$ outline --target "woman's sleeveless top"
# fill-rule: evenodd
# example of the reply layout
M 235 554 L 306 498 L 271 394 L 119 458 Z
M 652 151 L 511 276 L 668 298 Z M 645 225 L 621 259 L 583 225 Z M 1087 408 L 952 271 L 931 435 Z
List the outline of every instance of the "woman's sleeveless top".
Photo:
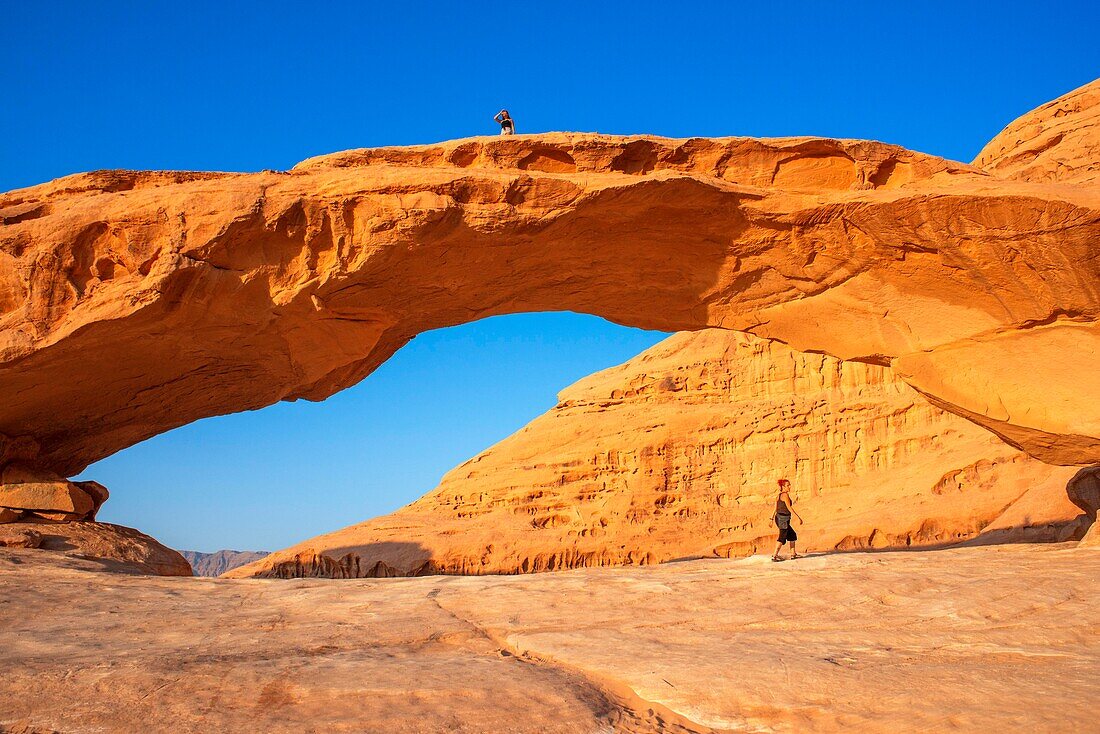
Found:
M 776 514 L 781 515 L 785 515 L 789 517 L 791 514 L 791 510 L 781 497 L 777 498 L 776 510 Z

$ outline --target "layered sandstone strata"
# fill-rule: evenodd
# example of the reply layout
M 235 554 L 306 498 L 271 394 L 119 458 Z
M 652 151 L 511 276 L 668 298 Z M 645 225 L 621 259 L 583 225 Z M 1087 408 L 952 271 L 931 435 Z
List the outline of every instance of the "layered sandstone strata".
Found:
M 23 521 L 36 522 L 57 522 L 94 521 L 98 511 L 109 496 L 108 490 L 95 481 L 71 482 L 51 472 L 31 469 L 13 463 L 0 471 L 0 523 Z
M 449 472 L 434 491 L 396 513 L 309 540 L 227 574 L 231 576 L 369 576 L 512 573 L 590 566 L 646 564 L 688 557 L 745 555 L 774 549 L 775 479 L 789 477 L 804 525 L 798 528 L 803 549 L 823 550 L 941 545 L 978 537 L 983 541 L 1064 540 L 1079 539 L 1090 521 L 1083 507 L 1100 501 L 1082 490 L 1080 507 L 1067 498 L 1067 484 L 1082 471 L 1039 462 L 971 422 L 932 406 L 888 368 L 798 352 L 775 342 L 721 330 L 677 334 L 622 365 L 594 374 L 563 391 L 557 406 L 510 437 Z
M 0 465 L 20 461 L 66 477 L 133 443 L 195 419 L 300 398 L 319 400 L 358 381 L 417 333 L 494 314 L 559 309 L 598 314 L 620 323 L 669 330 L 733 328 L 846 359 L 886 365 L 942 408 L 980 423 L 1042 460 L 1073 465 L 1100 460 L 1100 416 L 1088 407 L 1100 397 L 1100 379 L 1091 356 L 1098 352 L 1100 192 L 1086 177 L 1038 183 L 1001 178 L 981 169 L 871 141 L 816 139 L 690 139 L 554 134 L 466 140 L 428 146 L 355 151 L 312 159 L 290 171 L 249 174 L 111 171 L 77 175 L 0 196 L 0 429 Z M 1074 94 L 1084 109 L 1094 109 L 1096 83 Z M 1088 148 L 1077 137 L 1057 170 L 1080 170 L 1064 159 Z M 1043 149 L 1051 157 L 1070 141 L 1065 138 Z M 1096 139 L 1093 125 L 1081 129 L 1086 141 Z

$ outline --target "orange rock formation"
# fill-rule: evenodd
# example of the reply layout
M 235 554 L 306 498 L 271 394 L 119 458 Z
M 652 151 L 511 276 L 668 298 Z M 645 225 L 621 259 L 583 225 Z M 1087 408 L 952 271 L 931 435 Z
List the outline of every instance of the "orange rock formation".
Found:
M 791 476 L 809 501 L 802 541 L 814 548 L 899 547 L 956 542 L 978 536 L 980 542 L 1080 539 L 1100 504 L 1100 495 L 1081 488 L 1096 480 L 1096 470 L 1058 469 L 1035 461 L 956 416 L 936 409 L 888 369 L 804 354 L 742 336 L 714 332 L 675 337 L 623 365 L 587 379 L 565 391 L 558 406 L 520 432 L 449 473 L 434 492 L 396 513 L 315 538 L 233 572 L 231 576 L 382 576 L 433 573 L 511 573 L 597 565 L 648 563 L 701 555 L 747 555 L 773 546 L 772 487 L 777 476 Z M 1017 178 L 1090 180 L 1100 87 L 1093 86 L 1066 96 L 1010 125 L 975 161 Z M 1022 172 L 1010 167 L 1036 158 L 1027 136 L 1044 138 L 1043 150 L 1055 154 L 1039 177 L 1037 163 Z
M 1033 182 L 1065 182 L 1096 185 L 1100 182 L 1100 85 L 1094 82 L 1042 106 L 1011 123 L 980 152 L 973 164 L 993 172 L 1000 177 Z
M 725 330 L 677 334 L 624 364 L 590 376 L 562 392 L 557 406 L 518 432 L 451 471 L 434 491 L 398 512 L 313 539 L 226 574 L 230 576 L 384 576 L 435 573 L 513 573 L 590 566 L 643 564 L 697 556 L 736 556 L 774 549 L 775 480 L 782 476 L 792 479 L 797 508 L 807 524 L 799 530 L 803 548 L 835 549 L 903 547 L 950 543 L 978 536 L 983 540 L 1064 540 L 1080 538 L 1089 520 L 1067 497 L 1067 485 L 1079 470 L 1041 463 L 969 421 L 932 406 L 888 368 L 797 352 L 777 343 Z
M 621 323 L 678 331 L 714 326 L 746 331 L 838 357 L 893 365 L 907 382 L 951 410 L 992 428 L 1043 460 L 1070 464 L 1100 460 L 1100 416 L 1080 408 L 1100 394 L 1091 361 L 1057 356 L 1095 354 L 1098 337 L 1097 239 L 1100 234 L 1100 193 L 1092 185 L 1007 181 L 973 167 L 875 142 L 819 139 L 660 139 L 558 134 L 458 141 L 433 146 L 355 151 L 308 160 L 287 173 L 230 174 L 113 171 L 78 175 L 0 196 L 0 394 L 0 462 L 22 460 L 67 476 L 130 444 L 195 419 L 296 398 L 320 399 L 361 379 L 417 332 L 500 313 L 554 309 L 595 313 Z M 1097 82 L 1076 95 L 1091 103 Z
M 1091 174 L 1098 81 L 1026 116 L 1026 134 L 1008 129 L 988 158 L 989 171 L 875 142 L 808 138 L 687 140 L 566 134 L 466 140 L 428 146 L 354 151 L 307 160 L 289 172 L 248 174 L 109 171 L 77 175 L 0 196 L 0 441 L 0 464 L 38 476 L 63 477 L 135 442 L 202 417 L 260 407 L 285 399 L 321 399 L 360 380 L 418 332 L 495 314 L 557 308 L 599 314 L 617 322 L 676 331 L 722 326 L 848 360 L 887 366 L 937 406 L 986 427 L 1042 462 L 1071 465 L 1100 461 L 1100 416 L 1085 407 L 1100 397 L 1100 378 L 1090 357 L 1098 352 L 1100 193 Z M 1022 181 L 1031 138 L 1041 140 L 1043 183 Z M 76 518 L 79 496 L 66 486 L 73 509 L 29 508 L 24 494 L 11 507 L 64 519 Z M 0 505 L 8 508 L 17 491 L 3 484 Z M 55 491 L 50 504 L 69 506 Z
M 21 519 L 31 521 L 94 521 L 98 511 L 109 496 L 108 489 L 94 481 L 71 482 L 51 473 L 26 469 L 16 463 L 5 468 L 0 474 L 0 522 L 14 522 Z

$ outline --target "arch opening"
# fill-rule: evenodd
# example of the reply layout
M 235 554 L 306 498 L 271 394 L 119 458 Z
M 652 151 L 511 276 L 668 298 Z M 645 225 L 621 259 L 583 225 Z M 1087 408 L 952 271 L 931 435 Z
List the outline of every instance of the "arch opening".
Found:
M 630 358 L 668 335 L 618 326 L 597 317 L 563 312 L 501 316 L 420 334 L 366 380 L 321 402 L 282 402 L 261 409 L 201 420 L 159 435 L 89 466 L 76 480 L 93 479 L 111 488 L 111 497 L 96 519 L 143 529 L 171 547 L 208 552 L 223 549 L 275 550 L 328 531 L 392 512 L 429 491 L 447 471 L 518 430 L 557 402 L 557 392 L 572 382 Z

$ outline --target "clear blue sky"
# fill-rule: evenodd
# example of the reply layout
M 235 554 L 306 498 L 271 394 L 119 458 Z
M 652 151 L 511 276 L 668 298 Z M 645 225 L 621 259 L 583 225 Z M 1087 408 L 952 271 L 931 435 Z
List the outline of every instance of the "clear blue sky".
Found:
M 371 3 L 197 2 L 36 3 L 8 1 L 0 25 L 0 191 L 30 185 L 70 173 L 101 168 L 253 170 L 288 167 L 308 156 L 354 147 L 428 142 L 496 131 L 491 115 L 507 105 L 522 132 L 569 130 L 670 135 L 815 135 L 874 138 L 965 161 L 1020 113 L 1100 76 L 1100 10 L 1095 2 L 904 3 L 436 2 Z M 97 463 L 88 473 L 114 492 L 101 518 L 136 526 L 177 547 L 207 550 L 223 547 L 271 549 L 390 510 L 429 490 L 445 471 L 554 404 L 557 389 L 595 369 L 622 361 L 661 337 L 586 317 L 548 314 L 502 318 L 421 336 L 362 384 L 319 405 L 299 403 L 199 422 Z

